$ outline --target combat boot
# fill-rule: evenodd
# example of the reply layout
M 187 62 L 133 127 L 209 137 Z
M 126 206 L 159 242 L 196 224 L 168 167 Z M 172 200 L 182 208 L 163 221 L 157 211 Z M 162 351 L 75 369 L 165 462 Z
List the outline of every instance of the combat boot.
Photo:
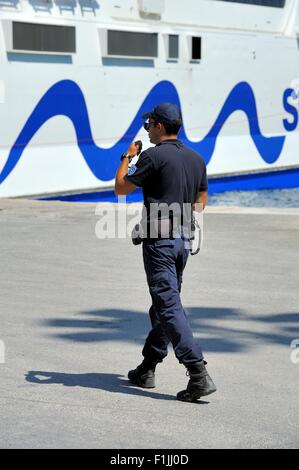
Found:
M 143 388 L 155 388 L 155 369 L 158 362 L 152 362 L 146 359 L 144 359 L 142 363 L 135 369 L 129 371 L 128 376 L 131 383 L 139 386 Z
M 188 369 L 187 374 L 189 375 L 190 379 L 187 386 L 187 389 L 182 391 L 177 394 L 177 399 L 181 401 L 189 402 L 193 402 L 202 397 L 210 394 L 216 392 L 216 387 L 207 370 L 206 369 L 204 361 L 200 361 L 192 364 L 186 365 L 184 366 Z

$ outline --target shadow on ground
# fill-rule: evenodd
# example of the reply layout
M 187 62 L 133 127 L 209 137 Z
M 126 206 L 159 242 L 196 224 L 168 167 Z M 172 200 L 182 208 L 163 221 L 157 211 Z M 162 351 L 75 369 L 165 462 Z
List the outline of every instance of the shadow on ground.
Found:
M 251 316 L 241 310 L 226 308 L 191 308 L 187 310 L 194 334 L 205 352 L 236 353 L 251 349 L 261 342 L 289 346 L 292 339 L 299 336 L 299 313 L 285 313 L 261 316 Z M 41 325 L 58 331 L 50 334 L 57 339 L 81 343 L 91 342 L 114 341 L 130 342 L 142 345 L 150 327 L 148 314 L 144 312 L 112 309 L 105 310 L 94 310 L 77 313 L 76 318 L 56 318 L 43 321 Z
M 77 387 L 92 388 L 106 391 L 114 393 L 122 393 L 156 399 L 165 400 L 176 400 L 176 397 L 171 395 L 154 392 L 136 387 L 130 384 L 128 380 L 123 377 L 116 374 L 104 373 L 71 374 L 54 372 L 36 371 L 29 371 L 25 377 L 27 382 L 46 385 L 53 384 L 60 384 L 69 387 Z M 200 400 L 195 402 L 202 405 L 210 403 L 206 401 Z

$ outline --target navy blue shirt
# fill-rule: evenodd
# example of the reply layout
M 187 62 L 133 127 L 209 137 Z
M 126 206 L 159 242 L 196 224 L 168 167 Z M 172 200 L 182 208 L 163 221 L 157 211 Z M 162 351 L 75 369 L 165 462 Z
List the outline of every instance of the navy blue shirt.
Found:
M 165 140 L 160 143 L 142 152 L 137 163 L 130 168 L 125 178 L 128 181 L 139 187 L 142 187 L 145 207 L 148 208 L 150 203 L 165 203 L 169 205 L 172 203 L 177 203 L 181 205 L 185 203 L 194 203 L 198 192 L 207 191 L 208 187 L 205 162 L 201 156 L 190 148 L 185 146 L 178 140 Z

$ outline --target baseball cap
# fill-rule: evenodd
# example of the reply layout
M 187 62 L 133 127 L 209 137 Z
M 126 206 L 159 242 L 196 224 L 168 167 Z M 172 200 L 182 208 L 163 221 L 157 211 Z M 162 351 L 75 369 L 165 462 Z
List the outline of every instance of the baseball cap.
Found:
M 146 120 L 150 118 L 154 119 L 156 121 L 161 122 L 172 123 L 175 121 L 179 121 L 179 125 L 180 124 L 182 120 L 181 113 L 179 109 L 175 104 L 166 102 L 158 105 L 151 111 L 146 113 L 142 115 L 142 119 Z

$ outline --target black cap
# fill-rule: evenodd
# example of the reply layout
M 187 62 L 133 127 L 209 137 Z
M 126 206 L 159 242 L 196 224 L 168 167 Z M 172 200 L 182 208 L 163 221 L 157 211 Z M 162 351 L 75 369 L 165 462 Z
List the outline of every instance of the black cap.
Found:
M 142 115 L 142 119 L 146 120 L 151 118 L 158 122 L 174 123 L 181 124 L 182 120 L 181 113 L 179 109 L 175 104 L 171 103 L 161 103 L 154 108 L 151 112 L 146 113 Z

